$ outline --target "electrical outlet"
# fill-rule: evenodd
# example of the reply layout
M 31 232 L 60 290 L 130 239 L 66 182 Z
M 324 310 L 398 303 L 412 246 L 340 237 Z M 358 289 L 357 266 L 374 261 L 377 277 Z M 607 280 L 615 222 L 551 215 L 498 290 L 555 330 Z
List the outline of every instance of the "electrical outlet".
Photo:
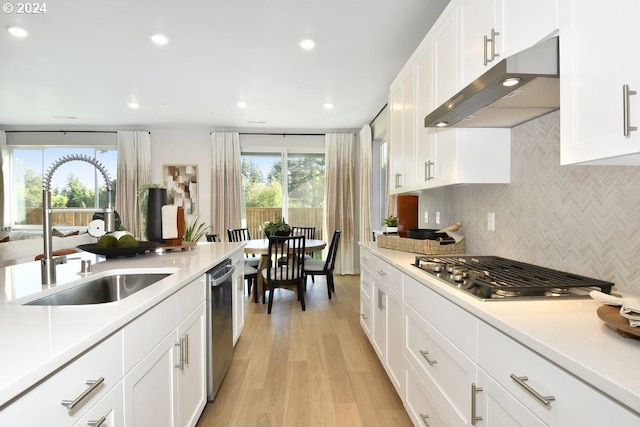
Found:
M 429 212 L 427 211 L 425 211 L 424 216 L 424 222 L 427 223 L 429 222 Z
M 487 215 L 487 229 L 490 231 L 495 231 L 495 213 L 493 212 L 489 212 Z
M 440 213 L 438 210 L 435 215 L 435 222 L 436 224 L 440 224 Z

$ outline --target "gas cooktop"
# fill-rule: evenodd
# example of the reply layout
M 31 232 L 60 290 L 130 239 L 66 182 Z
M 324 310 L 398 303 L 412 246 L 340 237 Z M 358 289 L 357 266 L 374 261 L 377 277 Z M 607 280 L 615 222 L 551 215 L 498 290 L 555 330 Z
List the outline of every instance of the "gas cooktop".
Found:
M 589 291 L 598 290 L 605 293 L 610 293 L 613 283 L 600 280 L 495 256 L 469 256 L 447 257 L 416 256 L 414 265 L 432 275 L 437 277 L 454 286 L 485 301 L 500 301 L 520 299 L 527 299 L 580 298 L 589 297 Z

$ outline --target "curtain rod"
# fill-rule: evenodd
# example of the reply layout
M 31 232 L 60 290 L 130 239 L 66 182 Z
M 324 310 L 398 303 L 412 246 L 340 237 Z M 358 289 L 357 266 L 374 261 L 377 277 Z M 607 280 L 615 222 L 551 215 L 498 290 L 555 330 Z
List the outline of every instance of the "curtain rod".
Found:
M 372 120 L 369 124 L 370 127 L 382 112 L 388 105 L 389 104 L 385 104 Z
M 118 131 L 99 131 L 91 130 L 83 131 L 75 130 L 71 131 L 59 130 L 10 130 L 4 132 L 9 133 L 53 133 L 57 132 L 62 133 L 103 133 L 116 134 Z M 150 135 L 151 133 L 149 130 L 148 132 Z

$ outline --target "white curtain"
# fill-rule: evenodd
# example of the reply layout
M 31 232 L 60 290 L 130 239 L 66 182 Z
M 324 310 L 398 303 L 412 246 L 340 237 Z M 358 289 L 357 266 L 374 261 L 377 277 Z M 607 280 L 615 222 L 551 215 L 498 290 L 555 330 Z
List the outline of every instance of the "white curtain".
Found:
M 360 198 L 360 218 L 359 241 L 366 242 L 372 241 L 371 213 L 372 199 L 372 133 L 370 125 L 365 125 L 360 131 Z
M 150 133 L 146 131 L 117 131 L 117 147 L 118 155 L 115 208 L 120 216 L 123 226 L 135 236 L 140 238 L 144 237 L 143 222 L 139 210 L 137 196 L 138 189 L 141 185 L 151 183 L 151 148 Z
M 6 141 L 6 131 L 0 131 L 0 190 L 3 190 L 0 194 L 0 227 L 5 227 L 9 225 L 8 218 L 9 206 L 8 189 L 9 183 L 5 183 L 5 170 L 8 168 L 8 153 Z M 6 174 L 7 178 L 11 175 Z
M 218 234 L 222 237 L 226 235 L 226 230 L 230 228 L 241 228 L 242 216 L 241 196 L 242 192 L 241 175 L 241 158 L 239 132 L 221 131 L 211 132 L 212 152 L 211 212 L 213 233 Z
M 325 150 L 326 172 L 324 226 L 329 241 L 334 230 L 338 229 L 342 231 L 335 269 L 336 274 L 355 274 L 355 223 L 354 219 L 355 213 L 355 172 L 356 168 L 355 155 L 355 133 L 332 133 L 325 136 Z

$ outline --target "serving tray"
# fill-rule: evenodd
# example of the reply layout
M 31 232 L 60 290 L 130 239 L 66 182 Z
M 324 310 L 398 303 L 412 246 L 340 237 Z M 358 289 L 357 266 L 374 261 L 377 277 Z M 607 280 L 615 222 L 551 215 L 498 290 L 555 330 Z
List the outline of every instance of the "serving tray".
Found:
M 101 248 L 96 244 L 88 244 L 78 245 L 77 248 L 84 251 L 104 256 L 108 258 L 121 257 L 133 257 L 145 253 L 158 247 L 160 245 L 156 242 L 140 241 L 137 247 L 132 247 Z
M 640 327 L 631 327 L 628 319 L 620 315 L 620 306 L 602 305 L 597 310 L 597 314 L 600 319 L 605 322 L 606 326 L 614 330 L 624 337 L 629 338 L 640 339 Z

